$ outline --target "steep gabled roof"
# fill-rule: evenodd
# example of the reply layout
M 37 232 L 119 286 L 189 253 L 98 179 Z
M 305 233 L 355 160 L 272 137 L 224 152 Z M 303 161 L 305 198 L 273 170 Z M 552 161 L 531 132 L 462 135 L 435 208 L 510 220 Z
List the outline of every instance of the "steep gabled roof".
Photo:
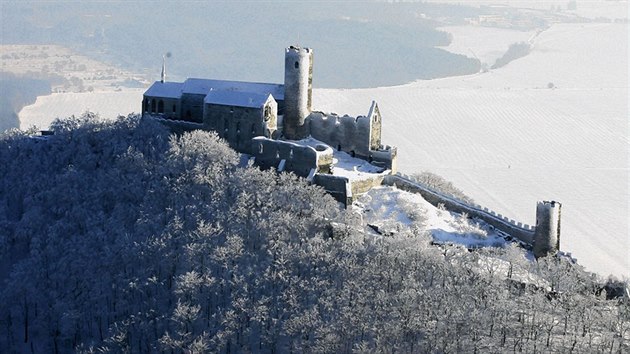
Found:
M 249 92 L 227 91 L 216 91 L 212 90 L 205 96 L 204 103 L 228 106 L 259 108 L 263 106 L 270 98 L 273 99 L 273 96 L 269 94 L 261 94 Z
M 183 83 L 171 82 L 166 82 L 156 81 L 144 94 L 144 96 L 156 97 L 171 98 L 180 98 L 182 93 Z

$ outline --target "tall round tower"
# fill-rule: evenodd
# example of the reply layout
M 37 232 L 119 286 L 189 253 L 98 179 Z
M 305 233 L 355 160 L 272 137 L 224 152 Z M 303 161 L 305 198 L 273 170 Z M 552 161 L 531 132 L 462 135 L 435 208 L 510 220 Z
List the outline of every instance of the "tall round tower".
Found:
M 312 75 L 313 53 L 312 49 L 308 48 L 302 48 L 295 46 L 286 47 L 285 57 L 284 104 L 285 105 L 283 123 L 284 136 L 288 139 L 297 140 L 307 137 L 309 133 L 305 120 L 311 111 L 312 91 Z

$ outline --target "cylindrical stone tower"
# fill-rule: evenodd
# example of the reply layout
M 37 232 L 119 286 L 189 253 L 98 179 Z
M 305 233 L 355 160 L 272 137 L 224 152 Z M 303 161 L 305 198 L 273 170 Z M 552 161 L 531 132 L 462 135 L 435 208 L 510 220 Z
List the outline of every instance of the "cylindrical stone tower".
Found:
M 311 113 L 312 89 L 312 75 L 313 53 L 312 49 L 291 46 L 286 49 L 285 55 L 284 106 L 283 130 L 285 138 L 292 140 L 298 140 L 309 136 L 308 127 L 305 123 L 305 119 Z
M 545 201 L 537 203 L 536 224 L 534 239 L 534 254 L 536 258 L 544 257 L 551 254 L 555 254 L 559 250 L 561 218 L 561 203 L 552 201 Z

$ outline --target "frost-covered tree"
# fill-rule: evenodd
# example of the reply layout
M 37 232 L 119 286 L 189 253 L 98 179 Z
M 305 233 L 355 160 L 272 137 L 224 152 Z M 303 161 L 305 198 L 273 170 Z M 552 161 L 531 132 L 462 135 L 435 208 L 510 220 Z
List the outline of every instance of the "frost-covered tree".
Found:
M 106 123 L 87 115 L 53 123 L 55 135 L 42 139 L 15 130 L 0 137 L 0 311 L 0 347 L 12 352 L 165 352 L 174 353 L 295 352 L 505 352 L 509 351 L 544 352 L 628 352 L 628 303 L 596 296 L 596 279 L 570 263 L 553 258 L 530 261 L 519 247 L 470 251 L 458 246 L 432 246 L 419 221 L 418 227 L 377 239 L 361 232 L 360 225 L 320 188 L 292 175 L 238 167 L 238 155 L 213 133 L 197 131 L 174 136 L 157 123 L 133 116 Z M 345 224 L 343 237 L 331 237 L 331 221 Z

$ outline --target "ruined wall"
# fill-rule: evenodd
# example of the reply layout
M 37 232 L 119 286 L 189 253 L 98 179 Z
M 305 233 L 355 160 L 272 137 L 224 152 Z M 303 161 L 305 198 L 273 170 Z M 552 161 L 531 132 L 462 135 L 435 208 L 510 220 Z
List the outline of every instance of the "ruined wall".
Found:
M 316 174 L 312 182 L 324 188 L 328 194 L 329 194 L 338 201 L 342 203 L 346 206 L 351 205 L 353 201 L 353 195 L 352 191 L 351 186 L 346 177 L 337 176 L 326 174 Z
M 329 145 L 333 148 L 367 160 L 370 154 L 370 120 L 366 117 L 361 116 L 357 118 L 348 116 L 327 115 L 321 112 L 314 112 L 309 115 L 309 123 L 310 133 L 312 137 Z
M 382 119 L 380 111 L 376 102 L 373 100 L 369 111 L 367 117 L 370 121 L 369 138 L 369 146 L 370 150 L 378 150 L 381 146 Z
M 359 180 L 353 180 L 349 182 L 352 193 L 354 197 L 361 195 L 378 186 L 382 185 L 384 179 L 386 175 L 376 175 L 367 178 L 363 178 Z
M 375 151 L 384 150 L 381 141 L 381 136 L 382 118 L 376 102 L 373 101 L 367 116 L 352 117 L 347 115 L 341 116 L 334 114 L 326 114 L 322 112 L 313 112 L 308 117 L 309 129 L 312 137 L 328 144 L 337 150 L 346 152 L 354 156 L 362 158 L 371 162 L 374 158 L 372 152 Z M 378 155 L 381 160 L 385 157 L 382 153 Z
M 394 174 L 397 173 L 397 148 L 385 145 L 378 149 L 370 151 L 370 156 L 368 160 L 374 165 L 385 169 L 389 169 L 393 175 Z
M 389 175 L 384 178 L 383 184 L 393 186 L 409 192 L 421 194 L 424 199 L 434 205 L 443 204 L 447 210 L 462 213 L 467 213 L 470 217 L 480 219 L 492 226 L 496 229 L 508 234 L 529 245 L 534 245 L 534 232 L 535 228 L 529 225 L 520 223 L 489 210 L 480 206 L 470 206 L 463 202 L 444 196 L 437 192 L 432 191 L 421 185 L 401 176 L 395 175 Z
M 255 164 L 264 169 L 274 167 L 281 171 L 290 171 L 301 177 L 307 177 L 318 170 L 318 153 L 314 148 L 287 141 L 272 140 L 264 137 L 256 137 L 251 141 L 252 147 L 251 146 L 252 154 L 255 158 Z
M 197 123 L 180 120 L 168 119 L 161 115 L 143 114 L 143 118 L 148 118 L 156 120 L 162 124 L 169 128 L 170 131 L 176 134 L 182 134 L 182 133 L 196 130 L 203 129 L 202 123 Z

